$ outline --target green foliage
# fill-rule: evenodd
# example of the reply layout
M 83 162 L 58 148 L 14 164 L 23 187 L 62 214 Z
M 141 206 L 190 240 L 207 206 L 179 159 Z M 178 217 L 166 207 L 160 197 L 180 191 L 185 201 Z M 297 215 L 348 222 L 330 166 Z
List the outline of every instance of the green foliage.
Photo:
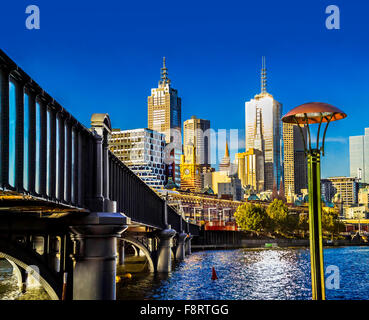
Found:
M 302 235 L 304 238 L 306 233 L 309 229 L 309 216 L 310 215 L 301 213 L 299 216 L 298 228 L 302 233 Z
M 234 215 L 238 226 L 241 230 L 254 232 L 258 233 L 263 232 L 277 233 L 285 237 L 290 237 L 299 234 L 304 238 L 309 229 L 309 215 L 305 213 L 295 214 L 297 213 L 290 213 L 288 207 L 282 200 L 274 199 L 267 208 L 259 204 L 247 203 L 240 205 Z M 334 210 L 328 210 L 328 212 L 322 212 L 322 231 L 331 234 L 332 239 L 341 232 L 345 230 L 345 225 L 338 219 L 338 213 Z
M 328 212 L 323 212 L 322 215 L 322 229 L 323 233 L 324 231 L 331 234 L 331 239 L 333 240 L 336 235 L 345 230 L 345 226 L 343 222 L 340 221 L 338 216 L 338 212 L 337 212 L 333 210 L 329 210 Z
M 283 234 L 289 231 L 290 231 L 290 227 L 293 225 L 293 221 L 289 217 L 288 211 L 289 211 L 287 206 L 282 200 L 274 199 L 273 201 L 268 207 L 266 211 L 271 221 L 271 228 L 276 232 Z
M 251 203 L 244 203 L 238 207 L 234 215 L 236 220 L 236 222 L 240 229 L 246 231 L 254 231 L 258 233 L 264 230 L 268 224 L 268 217 L 264 207 L 260 205 L 256 205 Z

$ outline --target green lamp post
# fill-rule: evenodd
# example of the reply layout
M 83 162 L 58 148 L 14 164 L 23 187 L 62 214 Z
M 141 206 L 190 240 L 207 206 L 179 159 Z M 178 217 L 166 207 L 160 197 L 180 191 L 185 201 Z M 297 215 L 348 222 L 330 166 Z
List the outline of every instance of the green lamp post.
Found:
M 347 116 L 344 112 L 333 106 L 325 103 L 313 102 L 301 105 L 293 109 L 282 118 L 283 122 L 298 125 L 301 133 L 308 162 L 309 220 L 310 253 L 311 267 L 312 289 L 312 296 L 313 300 L 325 300 L 325 286 L 323 252 L 322 230 L 321 221 L 322 216 L 321 195 L 321 186 L 320 179 L 321 175 L 320 162 L 321 152 L 324 157 L 324 145 L 327 129 L 330 122 L 342 119 Z M 311 137 L 309 124 L 318 124 L 316 148 L 312 148 L 311 143 Z M 321 147 L 319 147 L 319 139 L 322 123 L 326 123 L 323 135 Z M 308 137 L 306 142 L 302 129 L 302 124 L 307 126 Z

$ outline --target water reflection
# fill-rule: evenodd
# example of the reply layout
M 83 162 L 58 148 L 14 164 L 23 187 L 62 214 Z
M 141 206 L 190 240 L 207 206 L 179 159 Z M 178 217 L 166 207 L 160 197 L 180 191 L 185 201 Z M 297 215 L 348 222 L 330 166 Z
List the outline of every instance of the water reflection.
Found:
M 173 299 L 186 300 L 198 299 L 203 300 L 221 300 L 226 299 L 235 300 L 292 300 L 311 299 L 310 259 L 308 249 L 295 249 L 286 249 L 226 250 L 195 252 L 183 262 L 177 265 L 175 271 L 167 277 L 147 275 L 138 276 L 134 275 L 133 279 L 119 285 L 117 299 L 152 299 L 169 300 Z M 340 268 L 341 276 L 340 290 L 327 290 L 327 299 L 369 299 L 369 276 L 366 269 L 369 262 L 369 249 L 364 247 L 328 248 L 324 250 L 325 266 L 333 264 Z M 211 270 L 214 265 L 219 279 L 215 281 L 211 281 Z
M 198 299 L 203 300 L 222 300 L 226 299 L 235 300 L 281 300 L 311 299 L 310 261 L 308 249 L 267 249 L 241 250 L 223 250 L 195 252 L 184 261 L 176 265 L 175 270 L 170 274 L 153 274 L 146 272 L 132 273 L 132 278 L 123 278 L 117 285 L 117 300 L 124 300 L 131 299 L 148 300 L 154 299 L 165 300 L 171 299 L 186 300 Z M 369 274 L 366 269 L 369 264 L 369 247 L 343 247 L 341 248 L 328 248 L 324 250 L 325 266 L 336 265 L 340 271 L 340 288 L 336 290 L 326 290 L 327 299 L 365 300 L 369 298 Z M 49 299 L 45 292 L 40 291 L 30 292 L 26 295 L 20 296 L 16 284 L 16 280 L 12 273 L 11 265 L 0 259 L 0 299 Z M 142 270 L 142 265 L 136 264 L 140 259 L 144 262 L 143 258 L 135 258 L 129 267 L 138 270 Z M 211 270 L 214 265 L 218 276 L 216 281 L 211 281 Z
M 33 277 L 29 276 L 26 283 L 26 291 L 22 293 L 17 277 L 16 273 L 11 263 L 5 259 L 0 258 L 0 300 L 50 300 L 51 298 L 41 286 L 39 282 Z

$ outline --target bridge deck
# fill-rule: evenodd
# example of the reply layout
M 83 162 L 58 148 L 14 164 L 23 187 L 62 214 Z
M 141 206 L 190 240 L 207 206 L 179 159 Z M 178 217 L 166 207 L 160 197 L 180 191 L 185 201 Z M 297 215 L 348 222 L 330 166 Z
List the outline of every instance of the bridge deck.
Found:
M 0 191 L 0 214 L 19 213 L 32 214 L 36 214 L 40 216 L 46 216 L 56 218 L 72 213 L 85 212 L 89 212 L 85 209 L 73 207 L 69 205 L 61 203 L 53 202 L 44 198 L 40 198 L 26 194 L 22 194 L 14 191 Z

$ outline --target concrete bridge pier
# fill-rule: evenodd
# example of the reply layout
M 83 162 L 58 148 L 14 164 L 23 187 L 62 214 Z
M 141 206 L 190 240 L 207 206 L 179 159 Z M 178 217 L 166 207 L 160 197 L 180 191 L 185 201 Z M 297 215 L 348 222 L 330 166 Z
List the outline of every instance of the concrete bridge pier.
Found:
M 116 300 L 116 270 L 117 248 L 117 239 L 123 231 L 127 230 L 127 223 L 129 218 L 120 213 L 93 212 L 84 218 L 70 226 L 72 233 L 71 238 L 75 244 L 75 251 L 73 257 L 75 264 L 73 275 L 73 300 Z
M 176 251 L 176 260 L 180 261 L 184 260 L 186 255 L 185 250 L 185 243 L 187 236 L 187 234 L 182 231 L 183 232 L 178 235 L 178 241 Z
M 192 233 L 189 233 L 186 239 L 185 246 L 186 256 L 188 256 L 192 254 L 191 247 L 191 241 L 193 237 L 191 234 Z
M 172 266 L 171 254 L 172 254 L 171 250 L 172 244 L 172 238 L 175 236 L 176 232 L 175 230 L 171 229 L 170 224 L 167 229 L 161 231 L 159 235 L 159 249 L 157 263 L 157 272 L 160 272 L 167 273 L 171 272 Z
M 123 264 L 124 266 L 125 254 L 125 244 L 124 240 L 118 240 L 119 245 L 118 246 L 119 253 L 118 255 L 119 257 L 118 264 L 122 266 Z
M 60 247 L 60 242 L 59 238 L 55 236 L 51 236 L 50 239 L 50 248 L 49 255 L 48 253 L 50 267 L 55 271 L 58 272 L 60 271 L 60 261 L 59 257 Z

